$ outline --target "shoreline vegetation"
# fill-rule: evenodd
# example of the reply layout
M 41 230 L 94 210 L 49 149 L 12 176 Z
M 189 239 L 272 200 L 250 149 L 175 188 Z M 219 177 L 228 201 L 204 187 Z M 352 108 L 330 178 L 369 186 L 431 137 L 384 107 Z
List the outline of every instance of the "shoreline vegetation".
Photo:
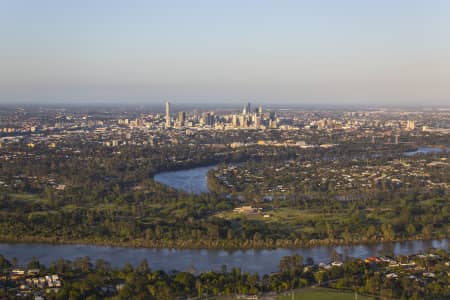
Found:
M 236 241 L 236 247 L 229 246 L 230 241 L 200 241 L 196 242 L 188 241 L 166 241 L 159 243 L 157 242 L 149 244 L 148 242 L 140 240 L 130 241 L 106 241 L 83 239 L 74 239 L 66 240 L 49 237 L 28 237 L 16 238 L 1 236 L 0 243 L 17 244 L 37 244 L 60 245 L 78 245 L 93 246 L 116 247 L 133 248 L 156 249 L 190 249 L 195 250 L 199 249 L 216 250 L 227 250 L 232 251 L 257 249 L 266 250 L 271 250 L 283 248 L 290 249 L 305 249 L 319 247 L 328 247 L 367 245 L 395 243 L 414 241 L 421 241 L 444 240 L 448 239 L 448 236 L 439 236 L 430 238 L 426 238 L 386 240 L 362 241 L 349 242 L 341 241 L 341 242 L 321 240 L 310 241 L 309 243 L 295 243 L 295 241 L 275 241 L 269 246 L 265 242 L 243 241 Z

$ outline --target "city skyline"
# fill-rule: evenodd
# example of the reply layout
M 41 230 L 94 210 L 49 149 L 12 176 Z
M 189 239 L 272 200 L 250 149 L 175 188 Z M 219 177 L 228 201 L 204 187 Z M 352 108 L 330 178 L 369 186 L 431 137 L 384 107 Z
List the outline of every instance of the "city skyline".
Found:
M 311 2 L 307 1 L 288 1 L 281 3 L 273 1 L 228 1 L 223 3 L 206 1 L 191 3 L 180 1 L 136 1 L 132 3 L 120 1 L 79 1 L 72 3 L 47 0 L 38 2 L 6 1 L 0 3 L 0 36 L 2 40 L 0 79 L 0 103 L 121 103 L 126 102 L 138 104 L 159 103 L 167 100 L 180 103 L 240 103 L 255 99 L 262 103 L 353 105 L 418 105 L 437 106 L 448 105 L 450 90 L 450 43 L 446 37 L 450 34 L 450 3 L 443 1 L 379 1 L 371 3 L 352 0 Z

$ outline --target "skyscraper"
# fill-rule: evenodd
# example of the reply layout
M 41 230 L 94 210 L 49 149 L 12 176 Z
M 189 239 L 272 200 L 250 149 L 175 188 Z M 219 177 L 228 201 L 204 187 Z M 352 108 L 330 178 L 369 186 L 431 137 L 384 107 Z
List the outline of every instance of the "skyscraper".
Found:
M 183 126 L 186 120 L 186 113 L 184 111 L 180 111 L 179 113 L 178 111 L 178 121 L 180 126 Z
M 255 119 L 254 123 L 254 127 L 258 129 L 261 127 L 261 118 L 260 116 L 256 116 Z
M 236 115 L 232 115 L 232 124 L 233 128 L 236 128 L 238 125 L 238 116 Z
M 250 114 L 251 112 L 251 105 L 249 101 L 246 105 L 245 104 L 242 112 L 243 116 L 244 115 Z
M 165 107 L 165 116 L 166 128 L 171 127 L 170 109 L 171 107 L 170 102 L 167 101 Z
M 186 118 L 186 112 L 182 111 L 178 112 L 178 120 L 182 122 L 184 122 Z

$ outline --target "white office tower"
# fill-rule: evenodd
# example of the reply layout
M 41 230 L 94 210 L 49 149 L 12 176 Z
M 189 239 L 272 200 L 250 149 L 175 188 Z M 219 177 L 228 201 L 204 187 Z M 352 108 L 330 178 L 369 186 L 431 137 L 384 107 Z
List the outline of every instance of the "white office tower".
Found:
M 245 105 L 244 106 L 242 113 L 243 115 L 247 115 L 251 113 L 251 106 L 250 102 Z
M 165 116 L 166 128 L 170 128 L 171 126 L 170 107 L 171 108 L 170 102 L 167 101 L 165 107 Z

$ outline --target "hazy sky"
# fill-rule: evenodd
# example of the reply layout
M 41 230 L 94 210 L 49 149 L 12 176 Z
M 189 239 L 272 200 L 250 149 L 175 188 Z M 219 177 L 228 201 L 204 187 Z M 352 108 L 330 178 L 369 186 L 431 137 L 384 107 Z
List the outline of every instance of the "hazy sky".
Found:
M 99 102 L 112 101 L 149 102 L 171 100 L 175 102 L 232 101 L 317 103 L 416 104 L 450 104 L 450 0 L 312 0 L 308 1 L 223 0 L 138 1 L 126 0 L 0 0 L 0 102 Z

